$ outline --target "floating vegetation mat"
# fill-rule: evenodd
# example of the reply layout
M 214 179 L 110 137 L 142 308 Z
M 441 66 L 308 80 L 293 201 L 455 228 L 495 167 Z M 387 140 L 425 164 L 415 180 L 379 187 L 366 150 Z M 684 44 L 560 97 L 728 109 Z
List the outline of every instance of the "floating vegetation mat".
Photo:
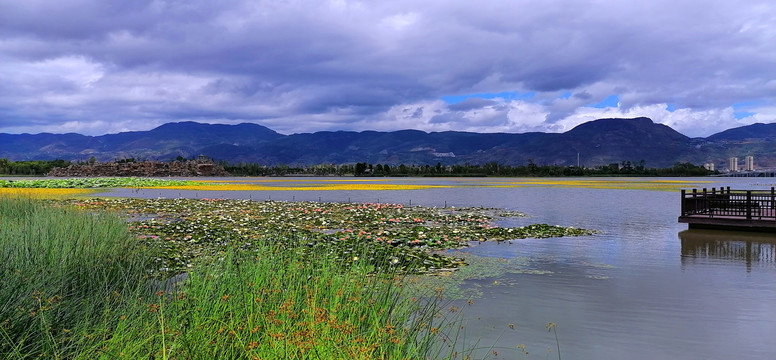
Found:
M 484 180 L 478 183 L 471 185 L 485 187 L 500 187 L 504 188 L 517 187 L 548 187 L 571 188 L 609 189 L 624 190 L 642 190 L 665 191 L 677 191 L 683 188 L 694 187 L 706 183 L 711 183 L 711 181 L 683 180 L 652 179 L 634 178 L 592 178 L 588 179 L 580 178 L 524 178 L 518 179 L 501 178 L 490 180 Z
M 214 191 L 354 191 L 419 190 L 431 189 L 485 187 L 500 188 L 543 187 L 609 189 L 669 191 L 674 191 L 684 188 L 701 186 L 709 181 L 630 178 L 475 178 L 432 179 L 370 178 L 335 179 L 258 178 L 219 180 L 191 180 L 125 177 L 113 178 L 80 178 L 17 180 L 0 180 L 0 188 L 145 188 L 179 190 Z
M 294 251 L 324 253 L 348 266 L 359 261 L 376 269 L 387 266 L 403 272 L 420 273 L 435 272 L 454 269 L 464 264 L 463 259 L 441 254 L 437 250 L 460 248 L 472 241 L 500 241 L 522 238 L 542 238 L 587 235 L 595 232 L 589 230 L 541 224 L 518 227 L 498 227 L 491 223 L 500 216 L 519 216 L 523 214 L 483 208 L 448 208 L 408 207 L 398 204 L 382 204 L 370 203 L 358 204 L 237 200 L 221 199 L 168 199 L 97 198 L 59 202 L 90 210 L 103 210 L 116 211 L 127 216 L 132 223 L 130 228 L 140 239 L 159 251 L 158 270 L 166 275 L 182 272 L 201 261 L 221 258 L 226 253 L 233 250 L 248 252 L 256 251 L 264 241 L 284 246 Z
M 52 189 L 57 188 L 66 189 L 64 188 L 72 189 L 76 188 L 80 189 L 97 188 L 138 188 L 161 187 L 186 186 L 202 184 L 207 185 L 206 183 L 184 180 L 161 179 L 155 178 L 123 177 L 98 177 L 90 178 L 36 179 L 6 180 L 0 180 L 0 188 L 45 188 Z
M 93 193 L 93 191 L 88 189 L 52 188 L 53 189 L 45 188 L 6 188 L 0 187 L 0 196 L 5 197 L 18 197 L 42 199 L 58 199 Z
M 354 190 L 419 190 L 428 189 L 484 187 L 489 188 L 553 187 L 563 188 L 617 189 L 628 190 L 676 191 L 683 188 L 698 186 L 709 181 L 670 180 L 662 179 L 621 178 L 592 178 L 588 179 L 574 178 L 517 178 L 437 179 L 362 179 L 268 179 L 262 178 L 246 180 L 227 180 L 207 181 L 203 184 L 192 184 L 185 186 L 172 186 L 166 188 L 186 190 L 221 190 L 264 191 L 316 191 L 339 190 L 349 191 Z

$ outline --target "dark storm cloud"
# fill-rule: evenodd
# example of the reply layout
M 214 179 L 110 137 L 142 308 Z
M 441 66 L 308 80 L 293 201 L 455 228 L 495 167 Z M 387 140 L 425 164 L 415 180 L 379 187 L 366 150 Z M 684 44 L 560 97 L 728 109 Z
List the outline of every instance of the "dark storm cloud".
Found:
M 453 104 L 449 105 L 449 109 L 457 111 L 464 111 L 481 108 L 487 106 L 493 106 L 498 104 L 498 102 L 493 100 L 484 99 L 477 97 L 471 97 L 473 98 L 468 98 L 458 103 Z
M 593 96 L 589 93 L 585 91 L 579 93 L 577 93 L 573 95 L 574 98 L 586 101 L 591 99 L 592 97 Z
M 258 121 L 282 132 L 304 132 L 325 129 L 395 129 L 409 126 L 432 130 L 444 125 L 454 129 L 513 131 L 530 128 L 559 130 L 598 115 L 615 116 L 641 112 L 657 120 L 712 129 L 737 124 L 728 109 L 736 103 L 758 100 L 765 104 L 776 101 L 776 11 L 771 2 L 676 1 L 624 2 L 571 1 L 523 1 L 474 3 L 467 1 L 232 1 L 228 2 L 168 0 L 128 1 L 98 0 L 46 1 L 0 1 L 0 100 L 1 132 L 71 129 L 95 133 L 148 128 L 167 121 L 192 120 L 218 122 Z M 431 104 L 444 96 L 503 92 L 536 93 L 535 98 L 519 100 L 470 98 L 455 105 Z M 591 110 L 588 106 L 614 94 L 620 98 L 620 109 Z M 760 106 L 748 121 L 774 122 L 775 110 Z M 666 103 L 685 112 L 665 112 Z M 399 109 L 414 108 L 410 117 Z

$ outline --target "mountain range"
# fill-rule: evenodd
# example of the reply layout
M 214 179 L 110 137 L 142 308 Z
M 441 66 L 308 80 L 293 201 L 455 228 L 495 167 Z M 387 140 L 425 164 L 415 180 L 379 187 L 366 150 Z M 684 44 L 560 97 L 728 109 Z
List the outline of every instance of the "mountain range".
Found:
M 190 158 L 200 155 L 233 163 L 244 162 L 266 165 L 307 165 L 329 163 L 337 164 L 361 162 L 389 164 L 478 164 L 493 162 L 508 165 L 524 165 L 532 162 L 539 165 L 580 165 L 590 167 L 626 161 L 637 162 L 644 160 L 648 167 L 667 167 L 677 162 L 714 163 L 718 169 L 726 168 L 729 157 L 754 155 L 756 167 L 776 167 L 776 124 L 755 124 L 727 130 L 704 138 L 690 138 L 665 125 L 655 123 L 647 117 L 629 119 L 600 119 L 581 124 L 564 133 L 479 133 L 450 131 L 429 133 L 416 130 L 404 130 L 388 132 L 368 131 L 329 131 L 284 135 L 263 126 L 249 123 L 230 125 L 189 122 L 168 123 L 148 131 L 137 131 L 97 136 L 89 136 L 72 133 L 62 134 L 0 134 L 0 157 L 12 160 L 85 160 L 91 157 L 104 161 L 130 158 L 168 160 L 179 156 Z

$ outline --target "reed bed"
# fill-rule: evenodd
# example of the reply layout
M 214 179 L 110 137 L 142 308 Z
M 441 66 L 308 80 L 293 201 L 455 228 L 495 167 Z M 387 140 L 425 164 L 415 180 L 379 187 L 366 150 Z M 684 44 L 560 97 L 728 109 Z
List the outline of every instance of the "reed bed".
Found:
M 54 208 L 30 199 L 2 197 L 0 202 L 0 353 L 6 358 L 52 357 L 61 358 L 81 351 L 82 341 L 70 335 L 113 321 L 111 311 L 121 304 L 119 300 L 135 296 L 151 264 L 150 257 L 128 232 L 125 222 L 115 217 L 96 213 L 88 214 L 70 209 Z
M 159 291 L 143 299 L 113 332 L 113 336 L 98 345 L 105 358 L 136 358 L 152 356 L 156 358 L 217 359 L 402 359 L 445 358 L 436 340 L 440 328 L 445 328 L 442 318 L 438 318 L 437 302 L 413 299 L 403 290 L 401 277 L 388 273 L 374 274 L 372 268 L 355 264 L 346 267 L 330 258 L 323 256 L 313 259 L 275 245 L 268 245 L 259 255 L 252 257 L 230 254 L 221 261 L 193 272 L 180 287 Z
M 118 358 L 195 359 L 365 359 L 444 358 L 453 353 L 453 348 L 439 346 L 446 320 L 439 310 L 439 293 L 408 293 L 392 257 L 376 258 L 364 248 L 350 248 L 353 258 L 346 264 L 324 252 L 311 253 L 291 244 L 304 243 L 287 239 L 260 242 L 249 252 L 227 250 L 212 261 L 204 263 L 175 278 L 179 282 L 149 277 L 157 252 L 130 234 L 126 221 L 104 212 L 87 212 L 27 199 L 0 198 L 0 345 L 0 357 L 10 359 L 52 358 L 61 359 L 114 359 Z M 370 261 L 357 261 L 370 256 Z

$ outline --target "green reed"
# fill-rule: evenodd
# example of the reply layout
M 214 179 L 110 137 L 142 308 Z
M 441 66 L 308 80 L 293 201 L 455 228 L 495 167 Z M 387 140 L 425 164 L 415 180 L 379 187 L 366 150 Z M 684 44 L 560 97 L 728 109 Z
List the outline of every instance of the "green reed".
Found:
M 215 358 L 238 359 L 389 359 L 437 357 L 433 346 L 439 324 L 435 301 L 425 301 L 407 296 L 398 275 L 387 272 L 378 274 L 372 273 L 373 265 L 361 266 L 357 260 L 345 266 L 327 256 L 314 257 L 269 243 L 254 255 L 225 255 L 223 260 L 192 272 L 186 280 L 143 298 L 114 331 L 112 337 L 100 346 L 106 357 L 135 358 L 151 355 L 157 358 L 211 359 Z
M 102 214 L 90 214 L 78 211 L 52 207 L 29 199 L 12 198 L 0 198 L 0 354 L 13 358 L 46 356 L 63 357 L 78 351 L 81 341 L 71 336 L 81 329 L 110 321 L 110 311 L 120 304 L 120 299 L 134 295 L 142 285 L 142 280 L 149 268 L 150 258 L 127 231 L 126 224 L 118 218 Z

